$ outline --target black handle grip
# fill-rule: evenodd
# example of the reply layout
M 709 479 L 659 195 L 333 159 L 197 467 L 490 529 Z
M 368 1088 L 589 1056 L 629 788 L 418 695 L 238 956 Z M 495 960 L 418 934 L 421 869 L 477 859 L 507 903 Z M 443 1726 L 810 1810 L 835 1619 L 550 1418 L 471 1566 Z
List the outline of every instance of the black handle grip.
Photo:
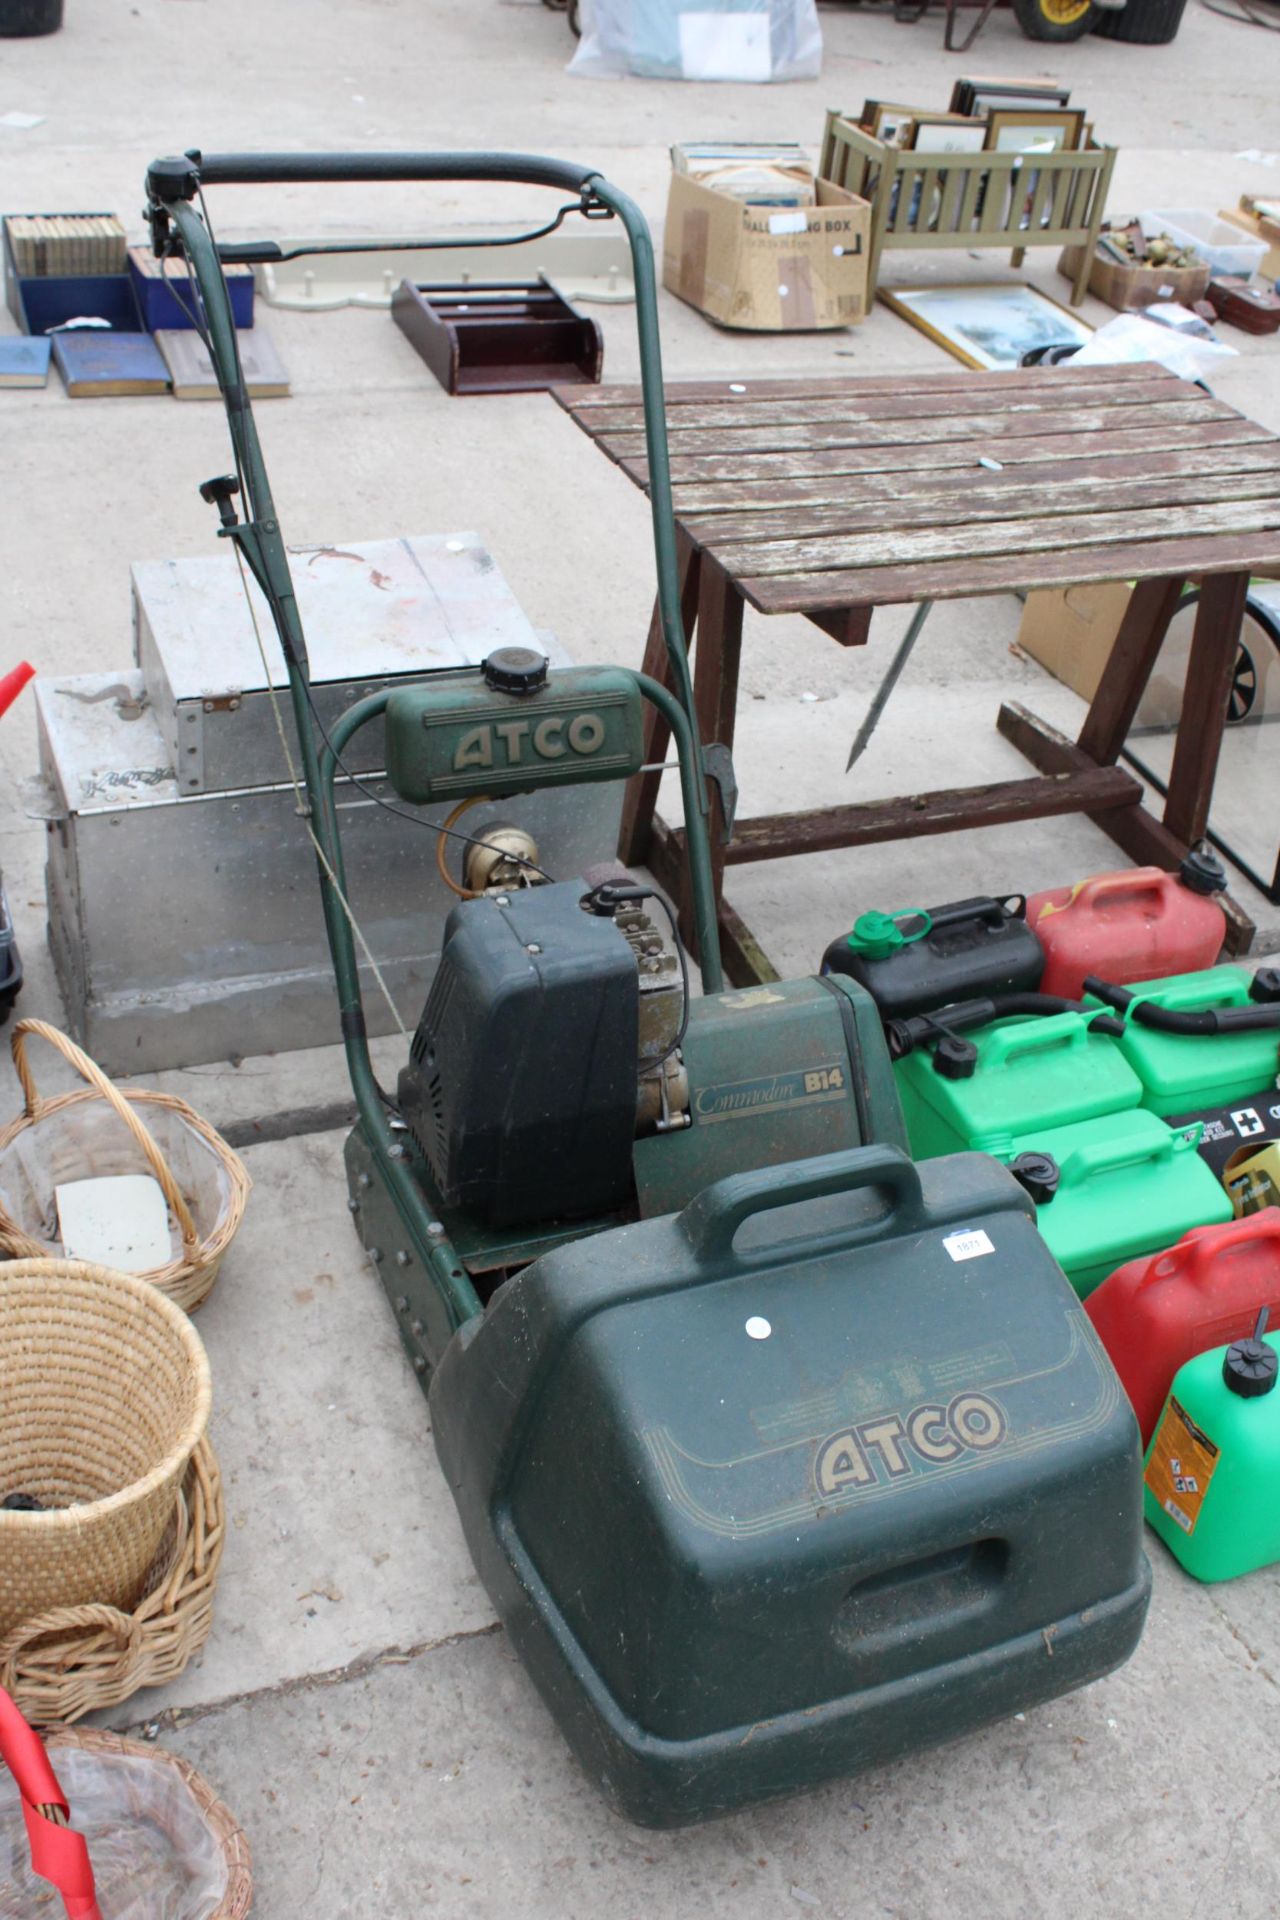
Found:
M 600 174 L 600 169 L 531 154 L 494 152 L 464 153 L 399 152 L 297 153 L 191 154 L 187 156 L 203 185 L 420 181 L 508 181 L 579 193 Z

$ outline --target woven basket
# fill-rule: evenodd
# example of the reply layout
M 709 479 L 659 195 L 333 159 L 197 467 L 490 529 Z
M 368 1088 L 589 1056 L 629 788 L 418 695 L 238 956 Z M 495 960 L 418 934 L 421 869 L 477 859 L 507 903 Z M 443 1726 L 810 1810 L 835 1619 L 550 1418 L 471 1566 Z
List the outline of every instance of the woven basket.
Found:
M 47 1733 L 46 1742 L 56 1772 L 60 1757 L 74 1750 L 108 1763 L 115 1758 L 170 1769 L 183 1782 L 200 1817 L 221 1853 L 227 1869 L 226 1893 L 207 1920 L 245 1920 L 252 1907 L 251 1855 L 247 1838 L 232 1814 L 199 1773 L 184 1759 L 162 1748 L 146 1745 L 102 1730 L 58 1728 Z M 75 1824 L 75 1805 L 71 1809 L 71 1824 Z
M 208 1297 L 222 1260 L 242 1220 L 251 1182 L 243 1163 L 213 1128 L 178 1097 L 158 1092 L 117 1088 L 73 1041 L 49 1024 L 28 1018 L 16 1024 L 11 1039 L 14 1064 L 25 1098 L 24 1112 L 0 1133 L 0 1246 L 10 1257 L 33 1258 L 60 1254 L 54 1189 L 59 1183 L 92 1177 L 148 1172 L 159 1182 L 170 1212 L 175 1256 L 143 1276 L 191 1313 Z M 88 1083 L 87 1088 L 43 1099 L 27 1062 L 27 1037 L 33 1035 L 50 1043 Z
M 224 1545 L 225 1511 L 219 1467 L 208 1440 L 201 1440 L 194 1452 L 166 1534 L 145 1583 L 144 1594 L 131 1613 L 100 1604 L 55 1609 L 19 1624 L 0 1640 L 0 1680 L 29 1722 L 38 1726 L 74 1722 L 89 1712 L 116 1706 L 142 1688 L 164 1684 L 178 1676 L 204 1644 L 211 1628 L 215 1587 Z
M 194 1448 L 205 1432 L 212 1398 L 209 1364 L 200 1338 L 183 1312 L 142 1278 L 70 1261 L 26 1260 L 0 1265 L 0 1500 L 17 1492 L 36 1497 L 45 1511 L 0 1510 L 0 1635 L 51 1608 L 97 1603 L 130 1608 L 137 1602 L 161 1544 Z

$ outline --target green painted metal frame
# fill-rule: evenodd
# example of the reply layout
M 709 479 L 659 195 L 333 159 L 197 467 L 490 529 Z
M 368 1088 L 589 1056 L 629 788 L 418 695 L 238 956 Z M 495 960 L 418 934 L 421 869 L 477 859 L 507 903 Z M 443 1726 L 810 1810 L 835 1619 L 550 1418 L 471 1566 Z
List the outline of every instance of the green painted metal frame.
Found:
M 687 848 L 705 991 L 722 987 L 709 836 L 708 790 L 680 605 L 652 240 L 639 206 L 594 169 L 520 153 L 250 154 L 211 156 L 192 153 L 154 162 L 147 175 L 147 209 L 157 255 L 170 250 L 175 233 L 204 306 L 210 350 L 225 407 L 247 517 L 240 521 L 225 507 L 221 534 L 233 540 L 269 602 L 287 667 L 311 828 L 316 838 L 322 907 L 334 970 L 347 1065 L 366 1146 L 418 1256 L 443 1298 L 455 1326 L 481 1310 L 478 1297 L 445 1238 L 388 1117 L 370 1060 L 354 940 L 334 882 L 346 893 L 333 787 L 341 746 L 386 704 L 382 694 L 358 703 L 338 721 L 321 758 L 310 698 L 307 650 L 286 549 L 240 364 L 235 326 L 218 247 L 204 213 L 203 188 L 208 185 L 440 181 L 506 181 L 576 193 L 586 216 L 615 215 L 626 230 L 632 253 L 658 598 L 675 695 L 647 676 L 635 675 L 643 695 L 660 708 L 676 739 L 688 833 Z

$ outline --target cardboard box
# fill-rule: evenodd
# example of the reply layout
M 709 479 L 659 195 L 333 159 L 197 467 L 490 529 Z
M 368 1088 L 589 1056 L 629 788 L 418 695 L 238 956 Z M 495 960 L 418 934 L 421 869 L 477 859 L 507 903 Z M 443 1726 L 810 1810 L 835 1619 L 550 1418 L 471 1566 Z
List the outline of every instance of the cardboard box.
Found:
M 1027 595 L 1016 643 L 1054 676 L 1087 700 L 1093 697 L 1129 600 L 1131 588 L 1127 583 L 1106 583 L 1036 591 Z
M 1228 1161 L 1224 1181 L 1238 1219 L 1261 1211 L 1267 1206 L 1280 1206 L 1280 1145 L 1270 1144 L 1258 1150 L 1243 1148 Z
M 1089 272 L 1088 292 L 1119 312 L 1139 310 L 1158 301 L 1170 301 L 1189 306 L 1205 296 L 1210 280 L 1210 270 L 1207 264 L 1181 269 L 1122 264 L 1095 249 Z M 1065 248 L 1059 260 L 1058 271 L 1064 277 L 1074 282 L 1082 263 L 1083 246 Z
M 1280 1144 L 1280 1088 L 1273 1084 L 1257 1093 L 1239 1097 L 1227 1104 L 1170 1117 L 1167 1123 L 1173 1131 L 1185 1130 L 1197 1122 L 1202 1129 L 1198 1147 L 1199 1154 L 1218 1179 L 1223 1179 L 1230 1164 L 1245 1161 L 1269 1144 Z
M 790 209 L 750 205 L 707 187 L 684 174 L 673 172 L 669 191 L 663 253 L 663 286 L 719 323 L 734 328 L 758 331 L 789 331 L 845 327 L 864 320 L 867 309 L 867 262 L 871 211 L 869 203 L 823 179 L 816 182 L 816 206 Z

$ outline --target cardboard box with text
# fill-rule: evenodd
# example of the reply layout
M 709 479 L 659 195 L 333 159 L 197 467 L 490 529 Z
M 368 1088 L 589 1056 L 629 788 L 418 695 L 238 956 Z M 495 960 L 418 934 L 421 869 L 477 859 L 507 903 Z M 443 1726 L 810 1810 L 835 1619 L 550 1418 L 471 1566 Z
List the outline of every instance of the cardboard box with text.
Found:
M 816 206 L 781 208 L 748 204 L 673 171 L 669 193 L 663 251 L 663 281 L 666 288 L 726 327 L 759 331 L 791 331 L 845 327 L 864 320 L 866 312 L 870 204 L 820 178 L 816 183 Z

